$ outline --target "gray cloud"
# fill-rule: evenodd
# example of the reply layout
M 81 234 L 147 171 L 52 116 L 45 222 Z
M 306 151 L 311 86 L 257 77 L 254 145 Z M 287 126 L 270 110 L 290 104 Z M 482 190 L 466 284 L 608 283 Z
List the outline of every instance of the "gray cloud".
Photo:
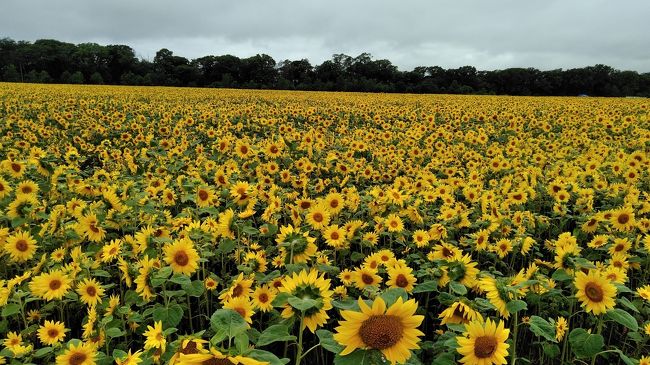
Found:
M 56 1 L 34 0 L 2 0 L 0 7 L 0 37 L 31 41 L 41 38 L 52 38 L 75 43 L 127 44 L 133 47 L 139 56 L 151 59 L 160 48 L 168 48 L 178 55 L 194 58 L 209 54 L 232 54 L 243 57 L 265 52 L 278 60 L 308 58 L 314 65 L 328 59 L 335 53 L 345 53 L 354 56 L 367 51 L 377 59 L 386 57 L 404 71 L 419 65 L 451 67 L 472 65 L 482 70 L 511 67 L 568 68 L 604 63 L 620 69 L 650 72 L 650 23 L 646 20 L 650 11 L 650 0 L 550 0 L 546 1 L 496 0 L 491 1 L 449 0 L 445 1 L 345 0 L 316 1 L 300 0 L 173 1 L 167 0 L 66 0 Z

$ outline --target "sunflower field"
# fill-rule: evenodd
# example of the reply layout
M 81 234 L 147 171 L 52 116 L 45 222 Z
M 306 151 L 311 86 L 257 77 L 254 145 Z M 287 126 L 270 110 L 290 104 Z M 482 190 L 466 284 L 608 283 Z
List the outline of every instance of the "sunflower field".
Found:
M 115 365 L 336 364 L 650 364 L 650 102 L 646 99 L 557 98 L 431 95 L 427 96 L 173 88 L 0 84 L 0 364 Z

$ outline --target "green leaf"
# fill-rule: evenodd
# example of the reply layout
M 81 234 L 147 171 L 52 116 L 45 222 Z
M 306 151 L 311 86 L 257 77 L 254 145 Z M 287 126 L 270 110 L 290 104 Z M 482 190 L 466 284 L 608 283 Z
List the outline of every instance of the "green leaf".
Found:
M 219 253 L 223 254 L 227 254 L 231 252 L 235 249 L 236 245 L 236 241 L 229 239 L 222 239 L 220 242 L 216 251 Z
M 631 315 L 623 309 L 616 308 L 609 310 L 606 314 L 607 318 L 615 321 L 618 323 L 623 325 L 633 331 L 638 331 L 638 323 L 636 319 Z
M 385 302 L 387 307 L 391 306 L 393 304 L 397 301 L 397 299 L 401 297 L 404 303 L 408 298 L 408 294 L 404 289 L 400 288 L 390 288 L 385 291 L 381 296 L 381 297 L 384 301 Z
M 511 301 L 506 304 L 506 308 L 510 313 L 514 313 L 518 312 L 522 310 L 526 310 L 527 308 L 527 303 L 521 300 L 514 300 L 512 301 Z
M 40 358 L 54 351 L 52 347 L 43 347 L 34 352 L 33 356 L 36 358 Z
M 457 294 L 461 295 L 465 295 L 467 292 L 467 288 L 463 285 L 457 282 L 453 281 L 452 280 L 449 284 L 451 290 Z
M 604 338 L 600 335 L 590 334 L 582 328 L 575 328 L 569 335 L 569 340 L 572 350 L 577 357 L 581 358 L 592 357 L 596 354 L 601 351 L 604 345 Z
M 192 281 L 188 284 L 182 286 L 183 290 L 190 296 L 195 297 L 199 297 L 204 293 L 205 289 L 204 283 L 200 280 L 196 280 Z
M 430 280 L 432 281 L 427 281 L 416 285 L 413 290 L 413 293 L 417 293 L 428 292 L 436 291 L 438 286 L 438 281 L 436 280 Z
M 333 333 L 327 330 L 321 329 L 316 331 L 316 335 L 317 335 L 320 341 L 321 346 L 325 349 L 336 354 L 340 353 L 345 347 L 339 344 L 333 337 Z
M 616 301 L 620 304 L 633 311 L 637 313 L 640 313 L 636 306 L 626 298 L 625 297 L 621 297 Z
M 560 349 L 558 345 L 557 344 L 549 343 L 543 343 L 542 346 L 545 355 L 551 358 L 554 358 L 560 355 Z
M 272 325 L 264 330 L 261 334 L 257 342 L 256 346 L 264 346 L 270 344 L 274 342 L 283 341 L 291 341 L 296 339 L 296 337 L 289 334 L 289 329 L 287 325 L 279 324 L 275 324 L 277 325 Z
M 191 280 L 187 275 L 181 274 L 175 274 L 171 277 L 170 281 L 177 284 L 182 285 L 189 285 L 191 284 Z
M 181 322 L 183 315 L 183 309 L 180 305 L 176 304 L 172 304 L 167 308 L 163 306 L 159 307 L 155 309 L 152 316 L 155 321 L 161 321 L 164 328 L 175 327 Z
M 623 361 L 626 365 L 636 365 L 636 362 L 632 360 L 621 351 L 622 350 L 617 349 L 616 351 L 619 355 Z
M 288 299 L 288 303 L 294 308 L 303 312 L 313 308 L 317 306 L 318 305 L 318 301 L 314 299 L 308 298 L 299 298 L 294 296 L 290 296 Z
M 530 330 L 535 334 L 544 338 L 549 341 L 553 342 L 557 342 L 555 338 L 555 329 L 553 325 L 545 319 L 538 316 L 530 316 L 529 326 Z
M 112 353 L 112 356 L 114 360 L 123 360 L 128 355 L 127 352 L 124 351 L 119 349 L 115 349 Z
M 213 340 L 218 343 L 227 338 L 231 339 L 247 330 L 248 325 L 242 316 L 236 311 L 229 309 L 219 309 L 213 313 L 210 319 L 211 329 L 216 332 Z
M 271 365 L 283 365 L 287 364 L 291 360 L 284 358 L 280 359 L 275 355 L 273 353 L 258 349 L 255 349 L 251 351 L 246 355 L 259 361 L 267 362 Z
M 566 273 L 567 272 L 562 269 L 557 269 L 552 275 L 552 279 L 556 280 L 557 281 L 565 281 L 572 280 L 572 277 Z
M 121 330 L 122 329 L 115 327 L 113 327 L 106 330 L 105 333 L 109 338 L 121 337 L 122 336 L 126 334 Z
M 334 359 L 334 365 L 376 365 L 383 364 L 382 357 L 380 352 L 376 350 L 366 350 L 358 349 L 353 352 L 345 356 L 341 356 L 337 354 Z
M 13 303 L 8 303 L 2 310 L 2 316 L 4 317 L 8 317 L 13 315 L 19 313 L 21 308 L 19 304 Z
M 236 348 L 239 353 L 244 353 L 249 347 L 249 339 L 246 333 L 244 332 L 245 333 L 238 334 L 235 338 L 234 342 Z

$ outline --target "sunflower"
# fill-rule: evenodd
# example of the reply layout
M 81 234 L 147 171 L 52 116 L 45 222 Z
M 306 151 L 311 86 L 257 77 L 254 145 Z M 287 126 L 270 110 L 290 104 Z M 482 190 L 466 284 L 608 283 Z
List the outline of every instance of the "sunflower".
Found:
M 26 168 L 24 164 L 21 162 L 8 160 L 4 160 L 0 165 L 3 169 L 5 171 L 12 177 L 15 178 L 21 178 L 25 172 Z
M 225 301 L 229 300 L 230 298 L 243 297 L 249 297 L 251 292 L 251 287 L 254 281 L 253 279 L 248 278 L 244 278 L 244 274 L 240 273 L 236 279 L 232 283 L 229 288 L 222 293 L 219 297 L 220 300 Z
M 385 219 L 384 224 L 389 232 L 396 232 L 398 233 L 403 231 L 404 229 L 404 225 L 402 220 L 398 215 L 394 214 L 389 214 Z
M 192 354 L 181 354 L 177 365 L 198 365 L 211 364 L 256 365 L 267 365 L 270 363 L 257 360 L 246 356 L 238 355 L 233 356 L 224 354 L 214 348 L 210 348 L 210 352 L 203 352 Z
M 139 262 L 138 275 L 134 281 L 136 285 L 135 291 L 142 297 L 144 301 L 149 301 L 154 295 L 150 286 L 149 285 L 149 275 L 156 264 L 156 259 L 151 259 L 147 256 L 143 256 L 145 257 Z
M 441 323 L 442 325 L 450 323 L 451 324 L 467 324 L 473 321 L 477 320 L 482 321 L 483 319 L 482 315 L 478 312 L 473 309 L 468 305 L 462 302 L 457 301 L 453 303 L 446 309 L 440 313 L 438 317 L 442 319 Z
M 55 299 L 62 299 L 65 294 L 67 293 L 70 288 L 71 280 L 62 270 L 57 270 L 41 274 L 33 278 L 29 284 L 29 288 L 33 295 L 49 301 Z
M 414 299 L 404 302 L 400 296 L 396 302 L 387 308 L 385 301 L 380 297 L 376 297 L 370 308 L 360 297 L 358 301 L 360 312 L 349 310 L 340 311 L 344 320 L 339 322 L 334 338 L 337 342 L 346 348 L 339 354 L 343 356 L 351 353 L 357 349 L 375 349 L 381 351 L 385 358 L 393 364 L 406 362 L 412 355 L 411 350 L 419 349 L 418 342 L 420 341 L 419 337 L 425 335 L 418 328 L 424 319 L 423 315 L 415 315 L 417 304 Z
M 231 208 L 219 213 L 218 217 L 217 232 L 221 237 L 234 239 L 235 237 L 234 233 L 232 230 L 232 225 L 234 217 L 234 212 Z
M 39 189 L 38 185 L 32 181 L 30 180 L 26 180 L 21 182 L 16 186 L 16 195 L 35 195 L 38 193 Z
M 489 318 L 485 322 L 477 320 L 465 325 L 466 331 L 462 336 L 455 337 L 459 346 L 457 349 L 458 353 L 462 355 L 460 362 L 464 364 L 480 365 L 507 364 L 507 359 L 509 345 L 505 343 L 509 335 L 509 329 L 505 329 L 503 321 L 500 321 L 498 325 Z
M 252 324 L 253 306 L 249 298 L 245 296 L 240 296 L 238 297 L 232 297 L 223 303 L 223 308 L 230 309 L 236 311 L 248 324 Z
M 29 232 L 18 231 L 15 233 L 7 237 L 4 247 L 6 252 L 10 255 L 12 261 L 17 262 L 24 262 L 32 258 L 34 255 L 38 246 Z
M 230 196 L 233 198 L 235 203 L 241 206 L 246 204 L 251 196 L 253 190 L 251 186 L 248 182 L 242 181 L 237 181 L 230 189 Z
M 103 240 L 106 234 L 105 230 L 101 227 L 99 227 L 99 222 L 96 215 L 93 212 L 79 218 L 79 227 L 84 236 L 86 236 L 90 241 L 95 242 L 99 242 Z
M 134 353 L 131 352 L 131 348 L 129 350 L 125 357 L 121 359 L 119 358 L 115 358 L 115 361 L 116 365 L 136 365 L 140 364 L 143 360 L 139 357 L 142 355 L 142 350 L 139 350 Z
M 485 277 L 479 280 L 479 285 L 480 290 L 486 293 L 486 297 L 490 302 L 496 309 L 503 318 L 508 319 L 510 315 L 506 307 L 506 300 L 509 300 L 509 298 L 504 298 L 504 295 L 500 289 L 501 284 L 495 279 L 491 277 Z
M 305 263 L 317 253 L 318 249 L 315 243 L 316 239 L 309 236 L 309 232 L 301 232 L 300 228 L 296 228 L 291 225 L 279 227 L 280 229 L 276 241 L 279 247 L 280 254 L 286 263 L 294 264 L 297 263 Z
M 5 196 L 9 195 L 12 190 L 11 186 L 9 184 L 5 179 L 0 176 L 0 199 L 4 198 Z
M 104 289 L 102 287 L 94 278 L 89 279 L 85 278 L 84 281 L 79 283 L 76 290 L 80 296 L 80 300 L 84 303 L 90 306 L 93 306 L 100 302 L 102 297 L 104 293 Z
M 214 196 L 214 192 L 212 188 L 205 186 L 201 186 L 197 188 L 196 193 L 195 202 L 198 207 L 202 208 L 210 206 L 212 202 L 212 197 Z
M 174 273 L 179 273 L 187 275 L 192 275 L 198 268 L 198 264 L 199 256 L 192 241 L 186 237 L 177 240 L 172 243 L 165 245 L 164 249 L 165 261 L 171 266 Z
M 624 207 L 623 208 L 612 211 L 612 214 L 609 220 L 612 225 L 616 230 L 621 231 L 628 231 L 634 228 L 636 223 L 634 213 L 631 207 Z
M 266 284 L 262 286 L 258 286 L 255 290 L 252 295 L 252 302 L 254 307 L 259 309 L 263 312 L 267 312 L 273 309 L 272 301 L 275 299 L 276 295 L 275 291 L 270 289 Z
M 65 338 L 67 329 L 65 327 L 64 323 L 60 322 L 50 321 L 46 320 L 44 325 L 40 326 L 37 332 L 40 341 L 45 345 L 51 346 L 62 341 Z
M 588 275 L 581 271 L 576 274 L 574 284 L 577 290 L 575 295 L 580 301 L 586 312 L 591 312 L 596 315 L 604 313 L 615 306 L 615 298 L 617 290 L 607 277 L 597 270 L 590 270 Z
M 355 271 L 354 278 L 355 285 L 360 289 L 364 289 L 368 286 L 376 286 L 382 282 L 382 278 L 377 274 L 377 270 L 369 267 L 363 267 L 359 268 Z
M 103 246 L 101 252 L 101 261 L 104 263 L 109 263 L 116 259 L 120 254 L 121 249 L 122 241 L 118 239 L 113 239 L 110 243 Z
M 325 206 L 321 204 L 318 204 L 311 207 L 308 211 L 306 215 L 306 221 L 309 225 L 315 229 L 322 229 L 328 226 L 330 220 L 331 214 L 330 210 Z
M 412 237 L 413 241 L 416 245 L 418 248 L 422 248 L 428 245 L 429 241 L 430 241 L 430 237 L 427 231 L 423 230 L 416 230 L 415 232 L 414 230 Z
M 342 194 L 336 192 L 332 192 L 327 195 L 324 199 L 324 204 L 333 214 L 337 214 L 343 209 L 345 205 L 344 198 Z
M 322 234 L 325 239 L 326 243 L 330 246 L 335 249 L 341 249 L 345 247 L 346 239 L 346 234 L 345 230 L 337 225 L 332 225 L 327 227 Z
M 205 289 L 211 291 L 216 290 L 218 283 L 215 279 L 211 277 L 207 277 L 204 281 L 204 283 Z
M 79 343 L 76 345 L 72 342 L 63 354 L 56 356 L 56 365 L 95 365 L 95 358 L 97 354 L 93 344 L 85 343 Z
M 165 353 L 166 343 L 166 339 L 163 330 L 161 321 L 154 322 L 154 326 L 147 326 L 147 330 L 143 334 L 146 338 L 144 346 L 145 351 L 153 348 L 160 349 L 161 352 Z
M 311 299 L 316 301 L 316 305 L 302 313 L 304 316 L 304 324 L 313 334 L 319 326 L 323 326 L 329 318 L 326 312 L 332 308 L 331 299 L 333 293 L 330 289 L 330 279 L 325 279 L 324 275 L 318 275 L 318 271 L 314 270 L 307 271 L 303 269 L 300 273 L 293 273 L 292 276 L 286 276 L 282 281 L 282 285 L 279 289 L 280 292 L 287 293 L 301 299 Z M 289 302 L 281 313 L 282 318 L 292 318 L 295 312 L 300 312 L 301 310 L 293 307 Z
M 389 279 L 386 283 L 390 288 L 401 288 L 409 293 L 412 291 L 417 280 L 415 276 L 412 273 L 413 269 L 407 266 L 396 266 L 386 270 L 388 271 Z
M 563 317 L 558 317 L 555 323 L 555 330 L 556 332 L 555 337 L 557 341 L 561 341 L 565 334 L 568 329 L 568 324 L 567 320 Z

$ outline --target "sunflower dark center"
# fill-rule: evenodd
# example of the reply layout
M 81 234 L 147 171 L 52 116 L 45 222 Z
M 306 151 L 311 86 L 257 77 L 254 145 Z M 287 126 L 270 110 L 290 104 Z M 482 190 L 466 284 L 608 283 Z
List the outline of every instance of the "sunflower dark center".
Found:
M 95 233 L 98 233 L 99 231 L 99 229 L 97 228 L 95 223 L 90 223 L 89 226 L 90 230 Z
M 55 290 L 59 289 L 62 286 L 62 282 L 58 279 L 54 279 L 49 282 L 49 287 L 51 290 Z
M 244 288 L 240 285 L 242 284 L 237 284 L 233 290 L 232 292 L 232 296 L 234 297 L 238 297 L 242 295 L 244 291 Z
M 246 154 L 248 151 L 248 147 L 244 146 L 241 146 L 240 151 L 242 154 Z
M 407 279 L 403 274 L 399 274 L 396 279 L 395 282 L 395 284 L 399 287 L 404 288 L 408 286 L 409 284 L 408 280 Z
M 274 154 L 278 152 L 278 148 L 277 147 L 273 145 L 273 146 L 270 147 L 271 154 L 272 153 Z
M 591 301 L 596 302 L 600 302 L 602 301 L 604 297 L 604 293 L 602 288 L 597 284 L 592 282 L 590 282 L 586 284 L 585 289 L 585 294 Z
M 75 352 L 69 359 L 69 364 L 72 365 L 79 365 L 85 362 L 87 358 L 87 355 L 84 353 L 79 352 Z
M 56 329 L 52 328 L 47 331 L 47 335 L 48 337 L 53 339 L 57 337 L 59 335 L 59 331 Z
M 199 364 L 203 365 L 235 365 L 231 361 L 227 359 L 223 359 L 211 358 L 211 359 L 205 360 Z
M 25 194 L 28 194 L 32 192 L 32 188 L 29 186 L 24 186 L 21 188 L 21 192 Z
M 340 236 L 338 232 L 335 231 L 331 233 L 330 238 L 333 240 L 338 240 Z
M 86 290 L 86 293 L 91 297 L 95 297 L 97 293 L 97 289 L 93 286 L 88 286 Z
M 17 173 L 21 171 L 21 165 L 16 163 L 12 163 L 11 165 L 11 169 L 15 172 Z
M 319 223 L 323 222 L 324 218 L 322 214 L 319 212 L 317 212 L 313 214 L 313 220 L 318 223 Z
M 337 208 L 339 205 L 339 201 L 335 199 L 330 202 L 330 207 L 333 208 Z
M 496 338 L 493 336 L 481 336 L 476 338 L 475 342 L 474 351 L 475 356 L 480 359 L 487 358 L 491 357 L 496 350 L 498 344 Z
M 189 341 L 186 345 L 185 347 L 180 350 L 180 353 L 185 354 L 195 354 L 199 352 L 197 347 L 197 343 L 193 341 Z
M 404 329 L 401 321 L 399 317 L 391 315 L 373 315 L 363 322 L 359 330 L 359 335 L 364 343 L 368 346 L 372 348 L 381 350 L 389 348 L 397 344 L 402 338 L 404 333 Z
M 25 252 L 29 249 L 29 247 L 27 241 L 23 239 L 20 239 L 16 242 L 15 247 L 18 251 Z
M 198 195 L 201 200 L 207 200 L 209 196 L 208 192 L 204 190 L 199 190 Z
M 186 252 L 182 251 L 178 251 L 174 256 L 174 262 L 180 266 L 184 266 L 188 264 L 189 262 L 189 258 Z
M 374 280 L 372 276 L 364 273 L 361 277 L 362 281 L 367 285 L 369 285 L 373 284 Z
M 246 317 L 246 313 L 245 309 L 241 307 L 236 307 L 238 308 L 234 308 L 235 311 L 239 313 L 242 317 Z
M 623 224 L 629 223 L 630 217 L 628 214 L 624 213 L 622 214 L 620 214 L 617 219 L 618 223 Z
M 269 298 L 268 299 L 268 295 L 265 293 L 261 293 L 258 298 L 259 302 L 263 303 L 267 303 Z

